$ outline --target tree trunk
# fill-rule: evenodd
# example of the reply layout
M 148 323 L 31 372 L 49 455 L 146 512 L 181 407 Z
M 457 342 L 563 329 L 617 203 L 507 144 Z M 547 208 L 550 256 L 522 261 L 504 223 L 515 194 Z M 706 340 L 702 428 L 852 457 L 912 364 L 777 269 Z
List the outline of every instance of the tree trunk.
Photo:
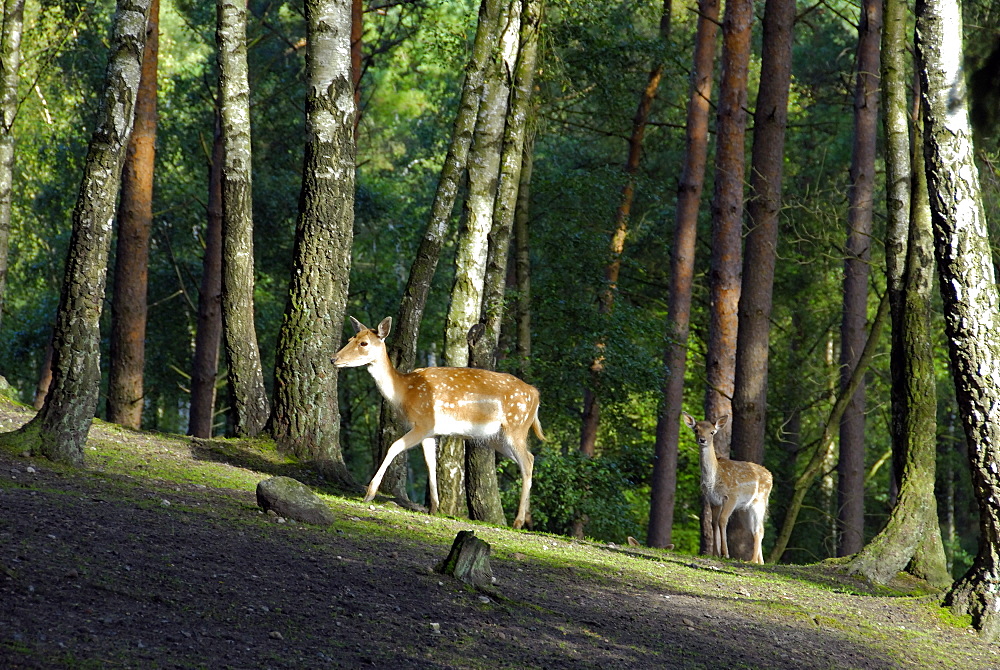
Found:
M 848 223 L 844 277 L 844 298 L 840 356 L 842 388 L 846 385 L 859 358 L 865 341 L 865 327 L 867 320 L 867 298 L 874 189 L 879 87 L 879 47 L 882 24 L 882 0 L 864 0 L 861 9 L 856 66 L 857 77 L 855 90 L 854 139 L 850 174 Z M 838 463 L 839 556 L 849 555 L 861 550 L 864 542 L 864 465 L 865 387 L 862 381 L 841 421 L 840 434 L 840 455 Z
M 956 0 L 919 0 L 917 4 L 917 50 L 924 100 L 924 149 L 938 272 L 952 372 L 960 414 L 967 441 L 972 483 L 979 509 L 979 549 L 972 566 L 947 594 L 944 602 L 957 615 L 969 614 L 984 640 L 993 642 L 1000 634 L 1000 506 L 1000 425 L 995 420 L 1000 401 L 1000 299 L 997 292 L 968 115 L 961 58 L 962 32 L 961 8 Z
M 515 317 L 517 337 L 515 346 L 520 375 L 524 378 L 530 380 L 532 376 L 531 363 L 532 348 L 531 331 L 531 275 L 530 252 L 530 203 L 531 181 L 534 159 L 533 152 L 535 132 L 534 125 L 534 106 L 529 116 L 522 161 L 514 220 L 514 234 L 516 250 L 515 264 L 516 290 Z
M 430 220 L 413 261 L 388 347 L 389 358 L 401 372 L 411 371 L 415 364 L 418 336 L 425 306 L 462 177 L 465 171 L 478 113 L 487 66 L 494 53 L 500 32 L 499 21 L 504 0 L 481 0 L 478 25 L 448 152 L 445 158 L 431 210 Z M 380 412 L 377 463 L 383 460 L 389 447 L 406 430 L 392 405 L 383 401 Z M 379 488 L 403 500 L 407 499 L 405 458 L 400 458 L 390 466 Z
M 768 383 L 769 338 L 783 170 L 785 135 L 795 12 L 795 0 L 769 0 L 765 5 L 760 83 L 754 116 L 754 132 L 748 217 L 749 229 L 746 236 L 740 297 L 734 385 L 731 457 L 740 460 L 763 464 Z M 753 559 L 754 540 L 743 512 L 731 518 L 728 531 L 730 555 L 746 560 Z
M 741 246 L 745 160 L 744 141 L 745 137 L 747 89 L 753 2 L 749 0 L 733 0 L 726 5 L 723 23 L 723 64 L 716 126 L 717 132 L 714 193 L 712 203 L 712 250 L 710 270 L 710 317 L 706 358 L 706 374 L 705 417 L 714 422 L 724 415 L 732 415 L 731 400 L 734 392 L 738 307 L 741 284 Z M 704 553 L 711 545 L 711 512 L 707 502 L 703 502 L 701 548 Z M 728 423 L 715 437 L 716 453 L 729 457 L 731 428 Z
M 609 251 L 609 261 L 605 268 L 605 284 L 600 294 L 599 305 L 599 314 L 603 316 L 612 313 L 623 253 L 628 230 L 630 214 L 635 192 L 635 176 L 639 169 L 644 136 L 652 104 L 655 99 L 663 73 L 664 65 L 661 58 L 651 68 L 634 116 L 631 133 L 628 142 L 628 154 L 623 170 L 625 180 L 622 188 L 620 204 L 616 211 Z M 604 354 L 606 343 L 602 334 L 595 345 L 595 354 L 589 369 L 589 385 L 584 389 L 580 446 L 581 453 L 589 457 L 594 457 L 600 418 L 600 404 L 598 394 L 601 375 L 604 369 Z M 660 26 L 661 37 L 666 45 L 669 34 L 671 10 L 670 0 L 664 0 Z
M 892 429 L 894 472 L 900 475 L 897 500 L 886 527 L 850 561 L 848 571 L 862 574 L 875 582 L 886 583 L 912 563 L 914 572 L 941 588 L 950 584 L 937 517 L 937 506 L 934 492 L 936 457 L 936 385 L 931 327 L 931 297 L 934 273 L 933 240 L 921 152 L 914 149 L 912 174 L 911 170 L 906 67 L 906 33 L 907 3 L 903 0 L 886 0 L 882 54 L 886 150 L 887 216 L 886 249 L 889 299 L 892 322 Z M 916 127 L 914 147 L 920 147 L 921 131 Z
M 219 88 L 225 158 L 223 173 L 223 307 L 224 339 L 228 362 L 229 387 L 235 432 L 240 437 L 253 437 L 260 433 L 268 419 L 269 405 L 264 384 L 254 320 L 254 272 L 252 198 L 252 162 L 250 136 L 249 91 L 245 22 L 246 9 L 243 0 L 217 0 L 218 22 L 216 37 L 220 75 Z
M 20 57 L 20 44 L 22 36 L 24 0 L 5 0 L 2 31 L 0 35 L 0 319 L 4 311 L 8 262 L 12 201 L 13 175 L 15 156 L 13 125 L 17 113 Z
M 222 199 L 221 176 L 224 157 L 219 110 L 216 114 L 211 161 L 209 168 L 209 187 L 204 256 L 202 264 L 202 275 L 199 295 L 195 349 L 192 363 L 190 413 L 188 434 L 207 439 L 213 435 L 219 352 L 222 330 L 221 298 L 222 288 Z
M 503 317 L 510 239 L 517 205 L 528 118 L 530 112 L 541 10 L 541 0 L 525 0 L 520 11 L 515 9 L 511 14 L 520 14 L 520 42 L 503 139 L 497 194 L 493 213 L 480 322 L 486 328 L 470 351 L 470 366 L 495 370 Z M 506 524 L 497 481 L 495 450 L 467 443 L 466 450 L 467 484 L 467 502 L 471 518 L 499 524 Z
M 666 378 L 663 391 L 664 397 L 657 423 L 647 543 L 652 547 L 668 547 L 672 540 L 672 526 L 676 487 L 680 414 L 682 407 L 690 316 L 697 222 L 707 160 L 709 114 L 719 7 L 719 0 L 699 0 L 697 30 L 687 111 L 685 160 L 678 186 L 673 239 L 667 321 L 667 345 L 664 355 Z
M 350 62 L 351 5 L 343 0 L 306 0 L 308 93 L 306 103 L 306 146 L 290 288 L 276 350 L 274 410 L 269 427 L 280 449 L 314 462 L 345 485 L 354 486 L 340 448 L 340 419 L 337 396 L 337 375 L 331 359 L 339 347 L 347 298 L 353 236 L 355 167 L 354 124 L 355 111 Z
M 149 0 L 120 0 L 115 15 L 110 54 L 96 127 L 91 139 L 78 198 L 73 213 L 73 224 L 53 340 L 52 382 L 43 407 L 34 418 L 17 432 L 7 434 L 6 441 L 18 443 L 21 449 L 56 461 L 79 465 L 84 461 L 83 449 L 97 405 L 101 378 L 99 325 L 104 297 L 112 222 L 126 149 L 134 118 L 134 107 L 139 84 Z
M 144 402 L 144 379 L 149 243 L 152 226 L 153 187 L 157 117 L 157 89 L 159 0 L 151 0 L 141 74 L 135 113 L 135 120 L 126 155 L 118 211 L 118 232 L 111 320 L 107 414 L 107 421 L 134 429 L 141 428 Z
M 467 335 L 470 328 L 479 322 L 482 305 L 488 250 L 488 236 L 493 224 L 493 211 L 496 200 L 504 127 L 510 88 L 505 72 L 513 72 L 518 48 L 520 15 L 519 2 L 512 2 L 503 8 L 499 27 L 503 30 L 498 42 L 500 53 L 487 72 L 481 104 L 468 163 L 468 194 L 464 208 L 464 224 L 457 243 L 455 281 L 452 289 L 445 334 L 445 362 L 447 366 L 461 367 L 469 364 Z M 441 512 L 453 516 L 465 516 L 467 511 L 465 443 L 460 437 L 441 438 L 438 452 L 437 471 Z

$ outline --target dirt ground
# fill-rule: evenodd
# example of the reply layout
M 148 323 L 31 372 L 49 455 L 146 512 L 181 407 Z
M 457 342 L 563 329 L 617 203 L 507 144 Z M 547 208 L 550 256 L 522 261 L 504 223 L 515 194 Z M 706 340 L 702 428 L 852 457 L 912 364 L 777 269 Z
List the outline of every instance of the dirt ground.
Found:
M 775 670 L 822 668 L 1000 668 L 1000 657 L 965 628 L 947 624 L 920 599 L 872 595 L 863 584 L 844 581 L 830 569 L 756 567 L 649 550 L 620 548 L 419 515 L 388 505 L 363 505 L 358 498 L 330 498 L 339 520 L 330 529 L 296 524 L 259 513 L 251 486 L 228 488 L 148 476 L 143 465 L 117 472 L 112 457 L 88 455 L 87 470 L 64 469 L 37 459 L 0 452 L 0 668 L 568 668 L 757 668 Z M 100 453 L 116 449 L 144 453 L 150 469 L 162 468 L 164 458 L 178 472 L 228 458 L 187 438 L 123 432 L 98 424 L 90 436 L 101 441 Z M 491 543 L 496 592 L 487 595 L 433 571 L 457 531 L 467 527 Z M 256 470 L 236 463 L 249 481 L 287 472 L 259 460 Z M 0 417 L 3 431 L 26 418 L 8 413 Z

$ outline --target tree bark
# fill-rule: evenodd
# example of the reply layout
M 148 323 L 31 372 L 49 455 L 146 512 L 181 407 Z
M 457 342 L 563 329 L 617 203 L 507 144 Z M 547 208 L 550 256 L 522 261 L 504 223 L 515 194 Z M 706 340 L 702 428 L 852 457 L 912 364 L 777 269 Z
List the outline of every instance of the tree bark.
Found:
M 219 110 L 217 108 L 213 136 L 213 146 L 209 171 L 209 188 L 204 253 L 198 306 L 194 356 L 192 363 L 190 413 L 188 435 L 209 439 L 213 433 L 219 353 L 222 330 L 221 296 L 222 292 L 222 197 L 221 176 L 224 157 Z
M 754 133 L 751 166 L 750 194 L 747 206 L 749 229 L 746 235 L 740 297 L 734 385 L 731 455 L 734 459 L 763 464 L 768 381 L 769 341 L 773 285 L 777 254 L 778 224 L 781 200 L 788 94 L 790 82 L 795 0 L 769 0 L 764 7 L 761 78 L 754 116 Z M 754 541 L 744 513 L 733 515 L 729 525 L 728 540 L 730 555 L 745 560 L 753 559 Z
M 657 422 L 649 523 L 646 542 L 652 547 L 668 547 L 671 543 L 677 472 L 679 429 L 682 406 L 690 317 L 697 222 L 707 160 L 709 114 L 719 10 L 719 0 L 700 0 L 687 115 L 684 164 L 678 186 L 671 263 L 667 321 L 667 344 L 664 355 L 665 373 L 663 400 Z
M 844 280 L 844 301 L 841 334 L 841 387 L 845 386 L 858 362 L 864 344 L 867 315 L 867 298 L 874 189 L 879 87 L 879 48 L 882 23 L 882 0 L 864 0 L 861 7 L 856 65 L 857 76 L 855 93 L 854 134 L 848 198 L 849 202 Z M 862 548 L 864 541 L 864 465 L 865 387 L 862 381 L 842 419 L 840 429 L 840 455 L 838 463 L 838 527 L 840 534 L 837 551 L 839 556 L 854 554 Z
M 962 68 L 962 21 L 960 4 L 955 0 L 919 0 L 916 5 L 918 70 L 922 81 L 925 126 L 924 149 L 940 290 L 942 297 L 951 366 L 962 423 L 967 440 L 972 483 L 979 509 L 979 549 L 972 566 L 947 594 L 944 602 L 958 615 L 969 614 L 984 640 L 992 642 L 1000 635 L 1000 508 L 1000 425 L 995 421 L 1000 403 L 1000 298 L 997 291 L 969 123 L 964 74 Z
M 495 370 L 503 318 L 510 240 L 517 206 L 528 119 L 530 111 L 542 4 L 541 0 L 524 0 L 519 11 L 511 12 L 520 14 L 520 41 L 510 94 L 510 103 L 505 124 L 497 192 L 488 242 L 489 247 L 484 285 L 484 294 L 479 323 L 485 326 L 484 331 L 470 351 L 470 366 Z M 501 524 L 506 524 L 497 481 L 495 450 L 466 443 L 467 503 L 471 518 Z
M 468 193 L 464 206 L 464 223 L 457 242 L 455 279 L 452 289 L 446 326 L 444 354 L 446 366 L 462 367 L 469 364 L 467 333 L 479 321 L 482 306 L 488 251 L 488 236 L 493 224 L 493 210 L 496 202 L 504 126 L 507 112 L 510 84 L 505 75 L 514 70 L 518 47 L 520 15 L 519 2 L 515 0 L 502 9 L 499 27 L 503 31 L 498 40 L 499 54 L 487 71 L 483 94 L 468 162 Z M 467 516 L 467 508 L 465 443 L 460 437 L 440 438 L 437 471 L 441 512 L 453 516 Z
M 220 76 L 219 89 L 225 159 L 222 178 L 223 200 L 223 333 L 228 363 L 229 387 L 235 434 L 242 437 L 254 437 L 262 431 L 269 415 L 269 404 L 264 384 L 254 320 L 254 271 L 252 201 L 252 161 L 250 137 L 249 90 L 245 26 L 246 9 L 243 0 L 217 0 L 218 23 L 216 37 Z
M 0 31 L 0 319 L 2 319 L 5 303 L 6 281 L 8 269 L 9 239 L 11 220 L 13 177 L 15 157 L 15 145 L 13 133 L 13 125 L 17 113 L 21 39 L 23 30 L 23 18 L 24 0 L 5 0 L 2 31 Z
M 337 397 L 337 375 L 331 359 L 339 347 L 347 298 L 353 236 L 355 168 L 354 122 L 355 114 L 350 54 L 351 7 L 350 0 L 306 0 L 307 46 L 306 146 L 290 288 L 276 350 L 274 409 L 269 427 L 280 449 L 315 463 L 346 486 L 355 484 L 347 469 L 340 447 L 340 416 Z
M 899 474 L 898 497 L 886 527 L 850 561 L 848 572 L 862 574 L 875 582 L 886 583 L 909 566 L 915 574 L 942 588 L 950 583 L 937 516 L 937 504 L 934 495 L 936 464 L 936 384 L 931 326 L 931 298 L 934 274 L 933 238 L 922 155 L 915 149 L 911 166 L 905 53 L 907 8 L 906 0 L 886 0 L 882 66 L 886 147 L 887 219 L 886 248 L 889 301 L 893 327 L 891 362 L 892 384 L 892 426 L 894 474 Z M 920 146 L 921 128 L 915 127 L 913 149 Z
M 141 428 L 144 403 L 144 373 L 149 246 L 153 212 L 153 188 L 157 118 L 157 89 L 159 0 L 151 0 L 140 80 L 136 103 L 135 120 L 127 151 L 122 176 L 121 192 L 118 209 L 118 231 L 111 320 L 107 414 L 107 421 L 134 429 Z
M 445 158 L 431 210 L 430 220 L 413 261 L 396 319 L 396 325 L 387 345 L 389 358 L 399 370 L 405 372 L 412 370 L 415 364 L 420 325 L 461 180 L 465 171 L 481 99 L 487 66 L 494 53 L 499 35 L 499 21 L 504 0 L 482 0 L 476 33 L 448 152 Z M 406 430 L 392 405 L 383 401 L 380 415 L 376 464 L 383 460 L 389 447 Z M 379 488 L 403 500 L 407 500 L 405 459 L 400 458 L 390 466 Z
M 706 360 L 706 392 L 704 406 L 705 415 L 711 422 L 732 413 L 731 402 L 734 390 L 738 308 L 741 285 L 741 256 L 745 149 L 746 105 L 753 3 L 749 0 L 734 0 L 726 4 L 723 22 L 723 61 L 716 126 L 717 130 L 714 190 L 712 204 L 712 236 L 709 286 L 710 314 Z M 709 551 L 712 528 L 709 505 L 703 501 L 701 548 L 703 553 Z M 731 426 L 727 424 L 714 438 L 717 455 L 728 457 L 730 452 Z
M 97 405 L 100 382 L 100 338 L 99 325 L 104 297 L 112 224 L 125 154 L 134 119 L 135 102 L 139 84 L 149 0 L 120 0 L 116 10 L 101 107 L 90 143 L 80 190 L 72 218 L 73 224 L 53 339 L 52 381 L 44 405 L 34 418 L 18 431 L 6 434 L 5 442 L 18 442 L 21 449 L 56 461 L 79 465 L 84 461 L 83 449 Z

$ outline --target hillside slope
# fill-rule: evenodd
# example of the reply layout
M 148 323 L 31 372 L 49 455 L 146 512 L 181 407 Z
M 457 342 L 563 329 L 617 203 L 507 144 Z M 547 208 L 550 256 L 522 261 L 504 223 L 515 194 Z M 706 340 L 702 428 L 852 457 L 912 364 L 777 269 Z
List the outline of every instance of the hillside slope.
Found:
M 260 444 L 133 432 L 97 422 L 89 438 L 86 470 L 67 469 L 18 454 L 0 452 L 0 668 L 732 668 L 788 669 L 1000 668 L 1000 655 L 936 606 L 933 599 L 881 593 L 826 566 L 756 566 L 642 549 L 626 549 L 418 514 L 387 504 L 364 505 L 358 497 L 325 496 L 339 519 L 330 529 L 291 523 L 259 512 L 253 494 L 257 480 L 277 474 L 296 476 L 319 488 L 312 474 Z M 470 528 L 491 544 L 496 593 L 480 593 L 433 571 L 459 530 Z M 0 430 L 10 430 L 30 416 L 26 410 L 5 406 L 0 409 Z

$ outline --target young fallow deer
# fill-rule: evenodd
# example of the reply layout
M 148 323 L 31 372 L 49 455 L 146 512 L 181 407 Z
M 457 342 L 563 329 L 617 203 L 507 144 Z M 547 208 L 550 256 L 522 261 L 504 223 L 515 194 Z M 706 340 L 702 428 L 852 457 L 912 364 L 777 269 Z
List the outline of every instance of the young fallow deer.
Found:
M 697 421 L 687 413 L 683 413 L 684 423 L 694 431 L 701 454 L 701 486 L 711 508 L 713 537 L 712 555 L 729 558 L 727 535 L 728 520 L 734 511 L 746 509 L 754 539 L 754 548 L 752 562 L 763 564 L 762 543 L 767 505 L 772 486 L 772 474 L 764 467 L 753 462 L 737 461 L 717 456 L 714 446 L 714 434 L 728 423 L 729 415 L 724 415 L 714 423 L 706 420 Z
M 356 333 L 332 359 L 337 368 L 366 366 L 384 398 L 402 411 L 412 428 L 390 446 L 383 461 L 367 487 L 365 502 L 373 499 L 389 465 L 396 456 L 420 443 L 427 463 L 431 501 L 430 514 L 436 513 L 439 502 L 436 477 L 436 447 L 434 436 L 459 436 L 489 443 L 497 452 L 515 461 L 520 469 L 522 480 L 520 503 L 513 525 L 515 529 L 522 528 L 527 518 L 534 460 L 527 443 L 528 432 L 532 428 L 538 438 L 544 440 L 538 413 L 540 398 L 538 389 L 509 374 L 474 368 L 430 367 L 403 373 L 398 372 L 389 359 L 384 341 L 390 331 L 391 318 L 387 317 L 373 330 L 350 317 Z

